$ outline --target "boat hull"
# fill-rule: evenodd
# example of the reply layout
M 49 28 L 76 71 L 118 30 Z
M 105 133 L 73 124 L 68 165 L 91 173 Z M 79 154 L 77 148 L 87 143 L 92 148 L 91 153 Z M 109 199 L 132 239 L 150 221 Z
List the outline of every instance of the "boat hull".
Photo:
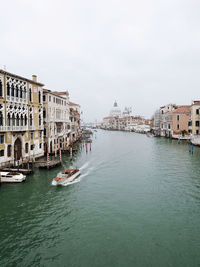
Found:
M 81 174 L 79 170 L 78 172 L 73 175 L 72 176 L 68 178 L 64 178 L 63 180 L 59 181 L 55 181 L 55 178 L 52 182 L 52 185 L 56 186 L 60 185 L 64 185 L 69 184 Z
M 21 174 L 13 174 L 12 177 L 7 177 L 10 176 L 8 172 L 0 172 L 0 179 L 1 183 L 19 183 L 25 181 L 26 177 L 26 176 L 20 173 Z

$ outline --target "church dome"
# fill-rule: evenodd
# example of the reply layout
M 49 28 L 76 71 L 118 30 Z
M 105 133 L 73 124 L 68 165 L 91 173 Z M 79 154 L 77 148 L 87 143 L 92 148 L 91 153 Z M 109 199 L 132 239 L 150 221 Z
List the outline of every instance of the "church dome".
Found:
M 117 103 L 115 100 L 113 107 L 110 112 L 110 116 L 115 117 L 120 117 L 121 115 L 121 111 L 117 104 Z

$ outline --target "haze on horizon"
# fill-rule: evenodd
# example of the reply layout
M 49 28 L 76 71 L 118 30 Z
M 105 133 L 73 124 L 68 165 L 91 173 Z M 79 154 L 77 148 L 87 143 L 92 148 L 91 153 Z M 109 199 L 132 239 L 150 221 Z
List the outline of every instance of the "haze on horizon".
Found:
M 127 106 L 131 106 L 134 114 L 150 117 L 159 106 L 169 103 L 184 104 L 190 104 L 191 100 L 199 99 L 200 81 L 200 0 L 174 0 L 162 1 L 156 0 L 152 1 L 146 0 L 103 0 L 99 1 L 91 0 L 77 0 L 71 1 L 67 0 L 38 0 L 32 1 L 22 0 L 14 1 L 13 0 L 1 1 L 0 31 L 1 35 L 0 50 L 0 69 L 6 64 L 7 71 L 31 78 L 31 74 L 36 74 L 39 81 L 45 84 L 45 88 L 62 91 L 69 90 L 71 101 L 75 102 L 80 104 L 83 112 L 83 120 L 88 121 L 100 120 L 105 116 L 107 116 L 116 99 L 121 109 Z

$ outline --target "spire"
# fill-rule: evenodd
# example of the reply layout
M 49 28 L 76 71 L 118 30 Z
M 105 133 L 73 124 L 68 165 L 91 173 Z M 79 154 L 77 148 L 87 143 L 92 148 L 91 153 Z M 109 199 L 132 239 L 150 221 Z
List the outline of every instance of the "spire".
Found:
M 116 101 L 115 99 L 114 106 L 115 107 L 117 107 L 118 106 Z

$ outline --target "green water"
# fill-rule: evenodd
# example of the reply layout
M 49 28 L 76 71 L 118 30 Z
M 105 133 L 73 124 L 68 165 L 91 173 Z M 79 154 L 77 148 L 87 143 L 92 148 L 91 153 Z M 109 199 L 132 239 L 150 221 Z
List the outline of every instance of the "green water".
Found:
M 0 266 L 82 266 L 86 267 L 107 266 L 182 266 L 200 266 L 200 148 L 195 148 L 193 156 L 189 152 L 186 144 L 162 138 L 149 138 L 144 135 L 122 132 L 103 131 L 99 130 L 93 144 L 92 151 L 87 154 L 82 150 L 74 157 L 73 166 L 82 167 L 82 177 L 75 183 L 66 187 L 51 187 L 51 182 L 61 167 L 48 171 L 36 169 L 34 175 L 27 177 L 27 181 L 22 184 L 3 184 L 0 188 Z M 66 155 L 63 159 L 63 168 L 71 165 Z

